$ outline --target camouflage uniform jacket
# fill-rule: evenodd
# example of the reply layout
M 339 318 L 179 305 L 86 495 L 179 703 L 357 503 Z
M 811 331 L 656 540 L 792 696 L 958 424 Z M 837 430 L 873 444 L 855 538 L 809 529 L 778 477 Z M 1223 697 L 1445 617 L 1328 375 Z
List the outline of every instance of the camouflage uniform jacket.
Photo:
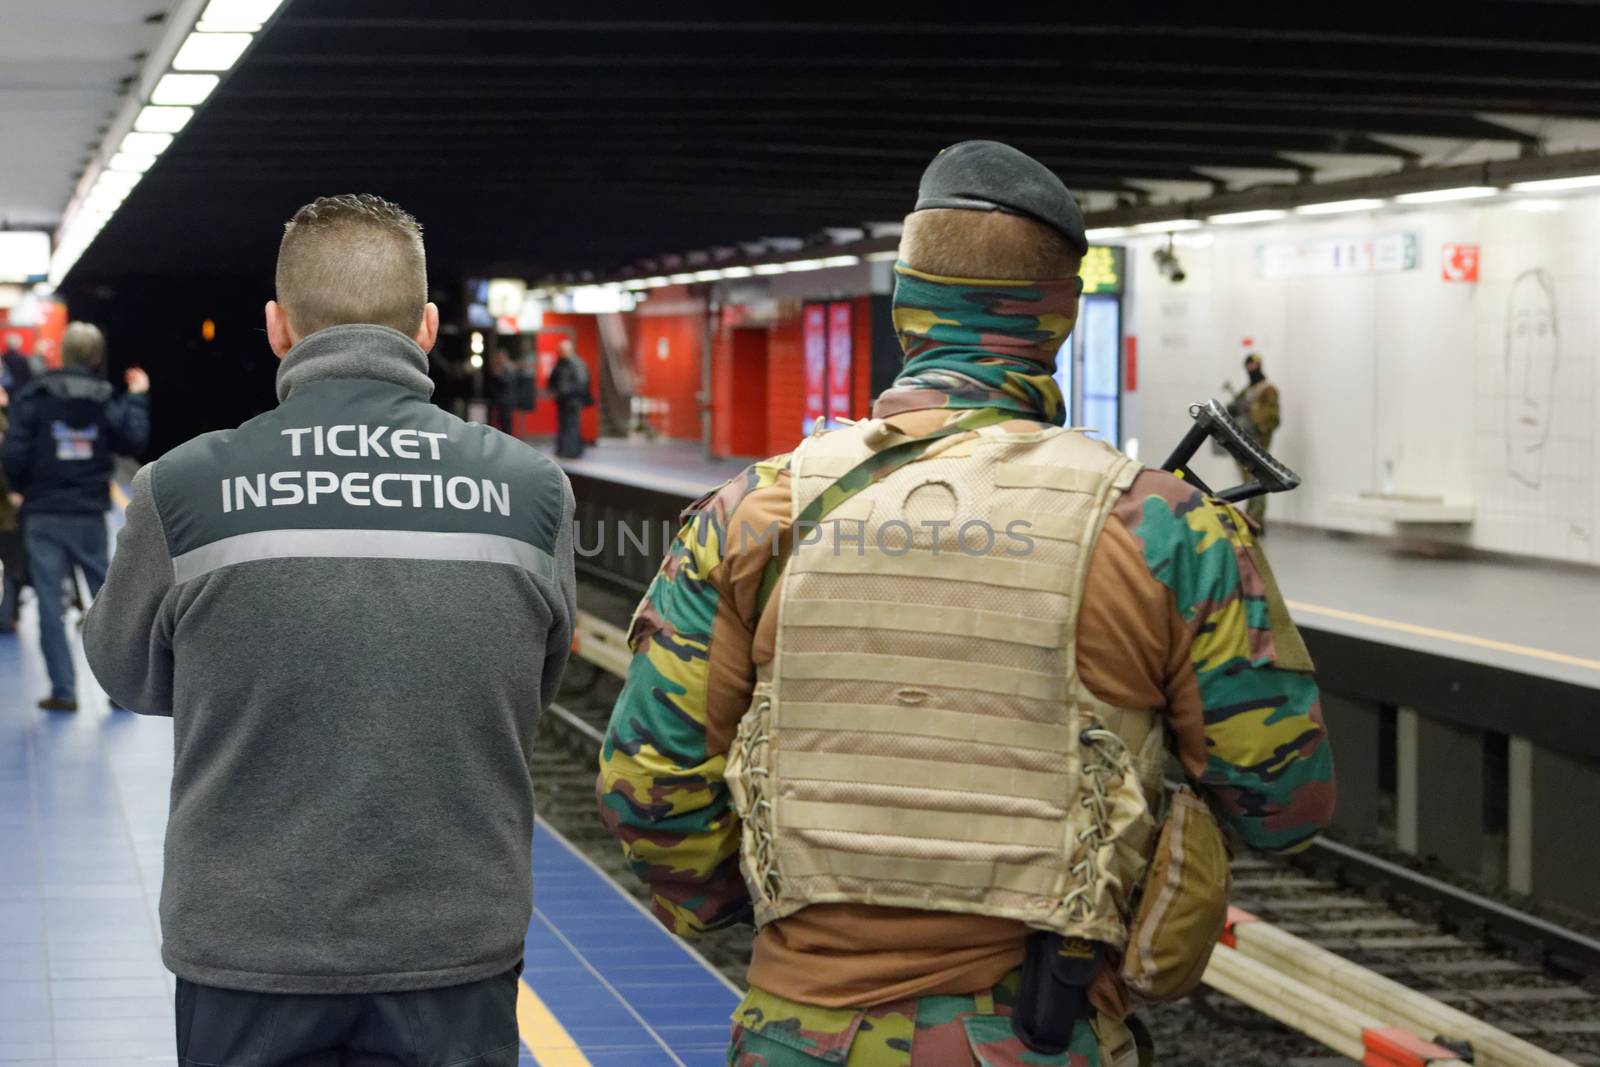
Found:
M 1228 826 L 1253 847 L 1282 851 L 1302 847 L 1328 822 L 1334 802 L 1333 772 L 1309 660 L 1246 524 L 1236 513 L 1166 473 L 1145 470 L 1120 500 L 1094 551 L 1078 628 L 1080 675 L 1093 691 L 1112 704 L 1160 710 L 1185 771 L 1213 798 Z M 666 926 L 686 936 L 748 918 L 750 905 L 739 867 L 739 826 L 724 779 L 726 754 L 753 687 L 755 668 L 774 654 L 778 593 L 759 611 L 761 578 L 771 550 L 754 532 L 789 523 L 788 458 L 782 455 L 754 465 L 694 506 L 631 623 L 628 637 L 634 656 L 603 747 L 598 785 L 601 815 L 652 892 L 655 913 Z M 782 997 L 828 1007 L 865 1006 L 932 994 L 961 994 L 992 987 L 1020 962 L 1027 930 L 1011 920 L 842 904 L 815 905 L 761 929 L 749 973 L 752 984 Z M 893 415 L 894 425 L 911 435 L 932 433 L 959 412 L 931 407 Z M 1038 424 L 1018 420 L 1004 428 L 1031 430 Z

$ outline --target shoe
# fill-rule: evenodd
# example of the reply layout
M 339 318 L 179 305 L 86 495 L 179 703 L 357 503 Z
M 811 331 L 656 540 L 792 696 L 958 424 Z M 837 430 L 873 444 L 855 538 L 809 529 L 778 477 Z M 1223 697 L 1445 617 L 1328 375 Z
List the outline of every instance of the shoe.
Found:
M 56 712 L 76 712 L 78 708 L 78 703 L 74 700 L 50 696 L 40 700 L 37 706 L 42 710 Z

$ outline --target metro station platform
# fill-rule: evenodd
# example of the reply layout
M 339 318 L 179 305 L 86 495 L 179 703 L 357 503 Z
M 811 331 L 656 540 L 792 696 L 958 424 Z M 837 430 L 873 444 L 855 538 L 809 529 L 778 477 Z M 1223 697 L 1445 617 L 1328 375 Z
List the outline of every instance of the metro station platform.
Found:
M 78 653 L 80 712 L 48 715 L 33 704 L 47 690 L 30 601 L 17 636 L 0 636 L 0 1067 L 107 1067 L 174 1062 L 173 980 L 160 961 L 158 909 L 173 741 L 171 720 L 111 711 Z M 656 923 L 639 904 L 542 821 L 534 838 L 535 908 L 527 936 L 522 995 L 518 1007 L 523 1064 L 551 1067 L 710 1067 L 724 1062 L 730 1014 L 740 995 L 722 976 Z

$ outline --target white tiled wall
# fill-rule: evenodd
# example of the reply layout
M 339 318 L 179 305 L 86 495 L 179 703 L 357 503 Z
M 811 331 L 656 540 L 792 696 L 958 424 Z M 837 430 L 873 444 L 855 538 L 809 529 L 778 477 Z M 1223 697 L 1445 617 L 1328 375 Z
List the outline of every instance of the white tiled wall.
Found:
M 1146 462 L 1158 462 L 1187 426 L 1187 405 L 1220 393 L 1221 381 L 1242 382 L 1243 338 L 1251 338 L 1282 393 L 1283 423 L 1273 449 L 1306 479 L 1301 491 L 1271 501 L 1273 515 L 1316 526 L 1387 533 L 1390 525 L 1341 515 L 1330 504 L 1332 498 L 1383 489 L 1472 500 L 1478 517 L 1462 537 L 1476 548 L 1600 564 L 1600 440 L 1596 366 L 1600 353 L 1593 312 L 1600 293 L 1600 196 L 1559 200 L 1557 211 L 1521 211 L 1510 200 L 1288 221 L 1244 228 L 1210 227 L 1210 243 L 1177 247 L 1189 278 L 1176 286 L 1157 273 L 1151 254 L 1166 238 L 1144 237 L 1129 242 L 1127 331 L 1138 338 L 1139 390 L 1125 397 L 1125 418 Z M 1507 322 L 1514 288 L 1520 304 L 1554 309 L 1556 361 L 1543 447 L 1521 460 L 1517 478 L 1508 451 L 1508 399 L 1520 396 L 1508 355 Z M 1419 260 L 1415 269 L 1391 273 L 1270 279 L 1258 267 L 1262 244 L 1392 233 L 1415 234 Z M 1482 251 L 1477 284 L 1443 281 L 1441 263 L 1445 244 L 1478 244 Z M 1212 458 L 1199 471 L 1229 485 L 1231 468 Z M 1553 302 L 1536 282 L 1515 280 L 1536 269 L 1552 284 Z M 1509 446 L 1526 450 L 1528 439 L 1512 437 Z

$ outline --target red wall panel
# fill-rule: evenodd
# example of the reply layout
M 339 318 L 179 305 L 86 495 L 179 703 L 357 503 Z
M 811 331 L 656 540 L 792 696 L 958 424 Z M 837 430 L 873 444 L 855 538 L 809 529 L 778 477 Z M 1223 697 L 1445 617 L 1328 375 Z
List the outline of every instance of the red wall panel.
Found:
M 715 455 L 724 456 L 735 454 L 733 448 L 735 412 L 731 401 L 734 391 L 735 376 L 734 331 L 725 324 L 714 333 L 712 348 L 712 382 L 711 386 L 712 428 L 712 450 Z
M 804 396 L 805 384 L 803 319 L 798 305 L 771 327 L 768 345 L 766 394 L 767 398 L 766 454 L 777 454 L 791 451 L 801 437 L 805 403 Z
M 545 394 L 547 375 L 562 340 L 569 336 L 573 339 L 579 356 L 589 367 L 592 393 L 597 403 L 585 409 L 580 416 L 580 432 L 586 442 L 593 443 L 598 437 L 598 404 L 600 399 L 599 338 L 596 316 L 585 314 L 546 313 L 543 322 L 544 330 L 537 335 L 539 366 L 536 384 L 539 394 L 535 409 L 532 413 L 517 413 L 515 423 L 518 436 L 554 436 L 557 428 L 556 406 L 553 399 Z M 562 329 L 570 330 L 572 334 L 562 333 Z
M 640 396 L 664 401 L 668 407 L 657 423 L 665 437 L 697 440 L 702 435 L 697 395 L 700 389 L 701 355 L 705 330 L 704 313 L 630 315 L 633 359 L 639 374 L 638 392 Z
M 872 299 L 869 294 L 854 298 L 852 347 L 853 353 L 853 383 L 852 418 L 859 420 L 870 416 L 872 399 L 871 390 L 872 350 Z
M 731 331 L 731 389 L 722 394 L 730 400 L 725 406 L 729 409 L 730 434 L 726 454 L 740 456 L 763 455 L 767 449 L 767 392 L 769 332 L 762 328 L 739 328 Z

